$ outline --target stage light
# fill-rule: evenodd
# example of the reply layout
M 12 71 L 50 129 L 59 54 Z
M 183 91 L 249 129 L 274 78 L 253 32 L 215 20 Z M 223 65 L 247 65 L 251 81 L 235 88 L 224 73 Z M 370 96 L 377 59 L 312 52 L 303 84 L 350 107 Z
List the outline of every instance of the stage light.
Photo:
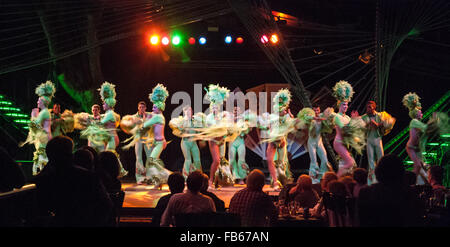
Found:
M 263 44 L 267 43 L 269 40 L 267 36 L 266 35 L 262 35 L 261 39 L 260 39 Z
M 237 45 L 238 44 L 242 44 L 244 41 L 242 37 L 238 37 L 236 40 Z
M 188 43 L 191 45 L 194 45 L 196 42 L 195 38 L 191 37 L 188 39 Z
M 279 39 L 277 35 L 276 34 L 272 34 L 271 39 L 270 37 L 270 41 L 274 44 L 278 43 Z
M 180 44 L 181 40 L 182 39 L 178 36 L 174 36 L 172 39 L 172 44 L 176 46 Z
M 154 35 L 150 37 L 150 43 L 153 45 L 157 45 L 159 42 L 159 37 L 156 35 Z
M 232 41 L 232 37 L 229 35 L 228 34 L 225 38 L 225 43 L 230 44 Z
M 161 39 L 161 43 L 164 45 L 168 45 L 170 41 L 168 37 L 164 36 L 166 37 L 164 37 Z
M 206 40 L 207 41 L 205 37 L 200 37 L 199 39 L 199 43 L 202 45 L 206 44 Z

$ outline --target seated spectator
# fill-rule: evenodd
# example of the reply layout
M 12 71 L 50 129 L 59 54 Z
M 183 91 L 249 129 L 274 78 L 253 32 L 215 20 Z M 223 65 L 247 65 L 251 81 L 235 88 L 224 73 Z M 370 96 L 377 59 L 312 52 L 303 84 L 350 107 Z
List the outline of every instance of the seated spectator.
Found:
M 333 180 L 335 181 L 331 181 L 328 185 L 328 192 L 329 192 L 335 195 L 344 197 L 348 196 L 348 192 L 346 187 L 344 183 L 338 180 Z
M 361 189 L 359 196 L 358 205 L 359 217 L 361 226 L 420 226 L 422 223 L 420 218 L 424 215 L 423 206 L 411 188 L 406 185 L 404 181 L 405 171 L 402 160 L 396 155 L 389 154 L 382 157 L 379 161 L 375 169 L 375 173 L 378 183 L 372 185 L 366 188 Z
M 338 181 L 342 182 L 345 186 L 347 193 L 346 197 L 347 196 L 353 197 L 353 190 L 356 184 L 356 182 L 352 177 L 352 176 L 347 175 L 347 176 L 340 177 Z
M 326 216 L 326 212 L 324 208 L 323 202 L 323 198 L 321 196 L 318 202 L 314 207 L 315 208 L 310 209 L 310 214 L 315 217 L 320 218 L 325 218 Z M 322 191 L 325 192 L 329 192 L 328 188 L 328 184 L 333 181 L 337 180 L 338 178 L 335 172 L 330 171 L 323 174 L 325 175 L 322 178 L 321 183 Z
M 417 175 L 412 171 L 405 171 L 405 181 L 408 186 L 412 187 L 416 185 Z
M 98 178 L 94 173 L 73 165 L 73 141 L 69 137 L 63 136 L 58 136 L 51 139 L 46 146 L 46 151 L 49 161 L 42 171 L 32 179 L 36 185 L 37 189 L 38 212 L 45 217 L 54 219 L 46 224 L 52 226 L 75 227 L 100 226 L 109 226 L 113 221 L 113 205 L 104 187 Z M 55 217 L 48 217 L 50 212 Z
M 214 202 L 211 198 L 200 193 L 201 188 L 203 185 L 203 173 L 199 171 L 195 171 L 190 173 L 187 179 L 187 184 L 188 190 L 184 193 L 180 193 L 176 194 L 171 197 L 167 206 L 162 216 L 161 221 L 161 226 L 165 226 L 176 225 L 173 221 L 174 216 L 178 214 L 189 213 L 203 213 L 216 212 Z
M 99 154 L 97 167 L 96 168 L 96 173 L 100 178 L 108 193 L 113 193 L 121 191 L 121 181 L 118 179 L 119 175 L 120 167 L 118 157 L 113 152 L 109 151 L 104 151 Z
M 291 197 L 293 197 L 296 202 L 298 202 L 300 207 L 303 208 L 313 208 L 317 203 L 319 199 L 319 197 L 317 193 L 312 188 L 312 180 L 309 175 L 301 175 L 297 180 L 297 185 L 291 189 L 289 193 Z
M 25 183 L 25 176 L 22 170 L 19 166 L 10 156 L 4 147 L 0 147 L 0 192 L 5 192 L 13 190 L 15 188 L 21 188 Z
M 359 193 L 362 188 L 368 187 L 368 173 L 366 169 L 362 168 L 356 168 L 353 173 L 353 179 L 354 179 L 356 183 L 353 189 L 352 195 L 354 198 L 358 198 L 359 197 Z
M 432 188 L 432 194 L 433 201 L 431 206 L 436 206 L 443 207 L 445 204 L 446 197 L 445 195 L 449 193 L 449 190 L 443 186 L 444 170 L 441 166 L 432 166 L 428 171 L 428 180 Z
M 84 168 L 90 171 L 94 171 L 94 157 L 91 152 L 85 149 L 78 149 L 74 154 L 74 165 L 77 166 Z
M 229 207 L 229 212 L 240 216 L 241 220 L 241 226 L 256 226 L 254 227 L 271 226 L 277 221 L 278 213 L 271 197 L 262 191 L 265 180 L 264 174 L 259 169 L 254 169 L 247 177 L 247 187 L 235 193 L 231 199 Z
M 90 151 L 93 156 L 93 169 L 95 172 L 95 167 L 98 161 L 98 153 L 95 148 L 94 148 L 90 146 L 87 145 L 82 147 L 79 149 L 83 149 L 89 151 Z
M 208 175 L 204 173 L 203 172 L 204 181 L 203 185 L 200 191 L 200 193 L 201 193 L 207 196 L 211 197 L 211 199 L 213 199 L 216 209 L 217 212 L 225 212 L 225 205 L 224 201 L 219 198 L 213 193 L 209 191 L 208 192 L 209 182 L 208 184 L 209 179 Z
M 161 221 L 161 217 L 165 210 L 171 197 L 175 194 L 179 193 L 183 193 L 185 186 L 185 180 L 183 176 L 180 172 L 173 172 L 168 178 L 167 182 L 169 187 L 170 193 L 160 198 L 155 208 L 155 211 L 154 216 L 152 220 L 152 225 L 154 226 L 158 226 L 159 228 Z

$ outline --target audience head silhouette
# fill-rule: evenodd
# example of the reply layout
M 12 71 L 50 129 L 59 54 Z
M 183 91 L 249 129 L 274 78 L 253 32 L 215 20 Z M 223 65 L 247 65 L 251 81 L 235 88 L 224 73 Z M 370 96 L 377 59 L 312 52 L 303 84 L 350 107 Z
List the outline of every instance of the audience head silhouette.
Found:
M 247 177 L 247 188 L 250 190 L 257 191 L 261 191 L 264 185 L 265 179 L 264 174 L 261 170 L 257 169 L 253 169 Z
M 368 173 L 366 169 L 362 168 L 356 168 L 353 173 L 353 178 L 358 184 L 362 185 L 367 184 L 368 178 Z
M 167 183 L 168 183 L 169 189 L 170 190 L 172 194 L 178 193 L 182 193 L 184 189 L 185 185 L 185 180 L 183 176 L 180 172 L 174 172 L 170 175 L 169 175 Z
M 73 153 L 73 147 L 74 145 L 72 139 L 66 136 L 57 136 L 53 138 L 47 143 L 46 150 L 46 152 L 50 163 L 51 162 L 57 162 L 63 164 L 70 165 L 72 162 L 73 156 L 72 151 Z
M 117 178 L 119 175 L 120 170 L 120 166 L 118 158 L 115 153 L 114 153 L 110 151 L 104 151 L 99 154 L 97 167 L 97 171 L 101 172 L 105 172 L 112 178 Z
M 397 155 L 389 154 L 384 156 L 379 160 L 375 170 L 376 179 L 381 183 L 388 184 L 399 184 L 404 183 L 404 179 L 405 171 L 404 166 L 401 159 Z
M 203 173 L 199 171 L 194 171 L 188 175 L 187 180 L 186 179 L 188 190 L 191 191 L 193 193 L 197 193 L 201 190 L 203 183 Z
M 297 180 L 298 189 L 300 189 L 302 191 L 308 191 L 312 190 L 312 180 L 309 175 L 303 174 Z
M 76 151 L 73 156 L 74 160 L 74 165 L 85 168 L 85 169 L 89 170 L 93 170 L 93 166 L 94 158 L 93 154 L 89 151 L 85 149 L 80 149 Z

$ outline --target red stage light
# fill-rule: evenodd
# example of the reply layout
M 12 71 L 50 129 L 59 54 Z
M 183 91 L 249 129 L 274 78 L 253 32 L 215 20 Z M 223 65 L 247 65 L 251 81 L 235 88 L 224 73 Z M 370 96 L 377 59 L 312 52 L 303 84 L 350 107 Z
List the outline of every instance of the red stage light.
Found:
M 188 43 L 191 45 L 194 45 L 196 43 L 196 39 L 192 37 L 188 39 Z
M 269 40 L 267 36 L 265 35 L 263 35 L 260 40 L 262 40 L 260 41 L 264 44 L 268 42 Z
M 168 37 L 164 36 L 161 40 L 161 43 L 164 45 L 168 45 L 170 41 Z
M 241 44 L 244 42 L 244 41 L 242 37 L 238 37 L 236 40 L 236 43 Z

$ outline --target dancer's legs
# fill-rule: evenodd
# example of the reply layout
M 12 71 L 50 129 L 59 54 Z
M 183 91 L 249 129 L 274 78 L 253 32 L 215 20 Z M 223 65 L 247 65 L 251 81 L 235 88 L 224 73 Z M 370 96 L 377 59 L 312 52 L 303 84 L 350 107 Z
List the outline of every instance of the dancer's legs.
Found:
M 210 184 L 212 184 L 214 180 L 215 173 L 217 169 L 220 162 L 220 152 L 219 145 L 214 141 L 209 141 L 208 143 L 212 158 L 212 161 L 210 169 Z
M 187 178 L 187 177 L 191 171 L 192 160 L 190 148 L 190 142 L 186 141 L 183 139 L 182 138 L 180 146 L 184 157 L 183 171 L 182 172 L 184 177 Z
M 141 183 L 145 178 L 145 169 L 143 160 L 142 155 L 143 150 L 145 145 L 141 142 L 137 142 L 135 145 L 136 166 L 136 173 L 135 171 L 136 181 L 137 183 Z
M 350 170 L 355 163 L 354 159 L 353 158 L 347 148 L 339 141 L 335 139 L 333 143 L 334 150 L 335 150 L 342 159 L 343 161 L 343 165 L 338 171 L 338 176 L 346 175 Z
M 277 151 L 277 148 L 276 148 L 274 143 L 269 143 L 267 146 L 266 155 L 267 159 L 268 167 L 269 172 L 272 179 L 272 183 L 275 184 L 276 184 L 277 180 L 277 175 L 274 160 L 275 155 Z M 276 156 L 280 157 L 280 153 Z

